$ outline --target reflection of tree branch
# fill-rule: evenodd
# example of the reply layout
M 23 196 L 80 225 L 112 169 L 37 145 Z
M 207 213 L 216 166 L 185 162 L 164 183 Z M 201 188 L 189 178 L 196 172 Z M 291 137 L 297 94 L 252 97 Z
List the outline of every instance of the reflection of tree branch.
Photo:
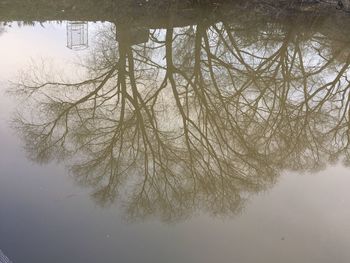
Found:
M 204 20 L 194 28 L 175 29 L 171 27 L 152 34 L 150 43 L 139 45 L 131 45 L 130 33 L 126 27 L 118 28 L 118 47 L 108 52 L 95 50 L 92 55 L 96 65 L 88 64 L 90 79 L 73 84 L 54 82 L 35 83 L 31 85 L 23 83 L 18 86 L 18 90 L 29 93 L 37 100 L 44 114 L 33 121 L 25 121 L 25 115 L 17 119 L 17 128 L 22 132 L 29 153 L 37 160 L 43 162 L 59 157 L 64 158 L 69 153 L 73 160 L 72 171 L 78 181 L 96 189 L 93 196 L 102 204 L 107 204 L 120 196 L 130 217 L 141 217 L 157 214 L 165 220 L 175 220 L 189 215 L 199 209 L 205 209 L 214 214 L 238 213 L 249 193 L 259 191 L 274 182 L 280 171 L 287 168 L 301 170 L 318 169 L 329 159 L 344 155 L 349 159 L 350 84 L 346 77 L 350 60 L 340 63 L 334 58 L 338 55 L 327 54 L 326 49 L 322 50 L 320 39 L 317 48 L 313 46 L 314 38 L 305 41 L 293 27 L 277 30 L 269 35 L 257 36 L 255 42 L 245 43 L 226 22 L 209 25 Z M 310 56 L 318 57 L 317 64 L 307 61 Z M 158 55 L 165 54 L 165 63 Z M 108 39 L 104 43 L 114 42 Z M 71 95 L 67 100 L 66 93 Z

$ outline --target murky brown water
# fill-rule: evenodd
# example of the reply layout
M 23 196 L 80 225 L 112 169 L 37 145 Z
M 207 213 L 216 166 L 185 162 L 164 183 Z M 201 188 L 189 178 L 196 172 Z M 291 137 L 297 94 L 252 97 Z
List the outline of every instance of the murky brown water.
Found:
M 111 20 L 108 11 L 93 18 L 88 11 L 61 10 L 60 17 L 39 9 L 37 13 L 28 13 L 44 22 L 12 22 L 25 15 L 21 12 L 6 13 L 0 27 L 0 248 L 14 263 L 41 262 L 150 262 L 349 262 L 350 226 L 349 194 L 350 92 L 349 72 L 350 60 L 348 16 L 338 12 L 284 11 L 273 17 L 267 10 L 229 9 L 215 5 L 206 9 L 182 7 L 158 17 L 147 13 Z M 74 14 L 78 18 L 89 17 L 83 21 L 73 21 Z

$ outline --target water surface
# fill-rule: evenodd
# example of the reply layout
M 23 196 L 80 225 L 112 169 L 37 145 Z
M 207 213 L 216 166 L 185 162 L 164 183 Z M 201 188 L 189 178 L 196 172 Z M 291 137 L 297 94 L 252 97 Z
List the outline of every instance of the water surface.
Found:
M 128 19 L 107 12 L 94 17 L 88 12 L 64 11 L 67 21 L 39 9 L 32 23 L 20 12 L 9 13 L 18 22 L 6 17 L 0 25 L 0 84 L 0 249 L 14 262 L 345 262 L 349 260 L 350 224 L 349 195 L 349 92 L 350 40 L 347 28 L 341 25 L 349 19 L 344 14 L 327 12 L 315 14 L 296 9 L 276 16 L 260 11 L 234 7 L 230 9 L 215 5 L 215 8 L 172 7 L 166 15 L 157 17 L 137 14 Z

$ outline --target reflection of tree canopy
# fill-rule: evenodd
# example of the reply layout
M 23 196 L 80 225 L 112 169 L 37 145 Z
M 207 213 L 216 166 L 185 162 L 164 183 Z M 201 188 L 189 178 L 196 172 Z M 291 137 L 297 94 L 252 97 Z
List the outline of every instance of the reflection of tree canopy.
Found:
M 29 95 L 28 103 L 34 107 L 30 119 L 24 111 L 16 121 L 17 127 L 23 135 L 30 157 L 39 162 L 69 158 L 73 159 L 72 172 L 78 181 L 95 189 L 94 196 L 102 205 L 121 197 L 131 218 L 156 214 L 167 220 L 173 220 L 190 214 L 199 209 L 215 214 L 238 212 L 249 193 L 260 191 L 273 182 L 282 169 L 293 169 L 298 171 L 320 169 L 328 161 L 343 156 L 349 161 L 349 112 L 350 97 L 347 71 L 350 60 L 342 54 L 343 46 L 338 43 L 335 48 L 331 40 L 319 34 L 304 35 L 294 26 L 284 26 L 273 24 L 249 37 L 235 32 L 236 25 L 224 22 L 209 25 L 204 22 L 194 27 L 175 29 L 153 30 L 148 44 L 132 45 L 131 34 L 127 27 L 117 27 L 118 44 L 115 43 L 115 29 L 99 33 L 99 45 L 93 50 L 86 64 L 89 78 L 77 83 L 49 81 L 38 77 L 27 79 L 16 86 L 18 91 Z M 339 53 L 344 57 L 339 60 Z

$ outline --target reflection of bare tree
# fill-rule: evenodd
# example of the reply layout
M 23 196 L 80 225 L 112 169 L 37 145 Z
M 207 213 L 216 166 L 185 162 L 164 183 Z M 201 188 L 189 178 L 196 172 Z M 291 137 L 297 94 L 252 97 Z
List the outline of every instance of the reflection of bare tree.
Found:
M 118 46 L 114 42 L 114 29 L 101 33 L 101 45 L 94 49 L 87 65 L 90 78 L 79 83 L 71 83 L 32 79 L 27 79 L 17 85 L 17 91 L 26 94 L 36 101 L 33 117 L 29 120 L 24 113 L 15 121 L 24 139 L 31 158 L 40 162 L 69 157 L 73 159 L 72 172 L 78 181 L 95 189 L 94 196 L 99 203 L 105 204 L 121 197 L 131 218 L 157 214 L 165 220 L 173 220 L 189 215 L 199 209 L 215 214 L 235 213 L 240 210 L 248 194 L 259 191 L 274 182 L 280 171 L 284 169 L 308 170 L 321 168 L 329 158 L 334 159 L 344 154 L 349 160 L 349 86 L 347 75 L 350 59 L 340 62 L 335 51 L 329 47 L 328 39 L 316 35 L 310 36 L 301 35 L 293 26 L 281 28 L 271 25 L 272 30 L 265 30 L 255 35 L 255 42 L 234 32 L 234 25 L 225 22 L 209 25 L 205 21 L 196 26 L 177 29 L 153 30 L 148 44 L 132 45 L 128 28 L 118 27 Z

